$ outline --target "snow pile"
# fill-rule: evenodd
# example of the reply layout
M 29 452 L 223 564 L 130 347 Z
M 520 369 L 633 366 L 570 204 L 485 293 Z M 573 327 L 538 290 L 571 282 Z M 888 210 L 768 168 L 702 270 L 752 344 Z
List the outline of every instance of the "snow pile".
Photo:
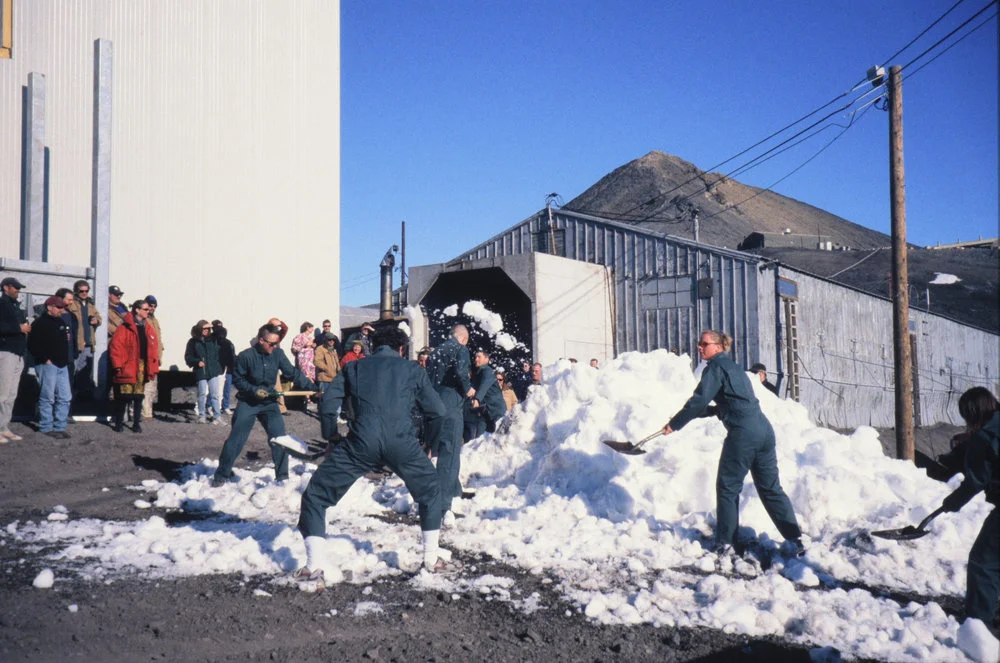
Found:
M 935 277 L 932 281 L 928 282 L 931 285 L 948 285 L 960 282 L 963 279 L 951 274 L 935 272 Z
M 932 535 L 906 543 L 864 539 L 858 532 L 916 523 L 937 507 L 950 489 L 908 463 L 883 457 L 875 430 L 863 427 L 846 436 L 814 426 L 802 405 L 780 400 L 754 382 L 762 408 L 776 430 L 779 471 L 809 544 L 805 559 L 790 558 L 749 482 L 740 499 L 741 536 L 753 539 L 770 566 L 763 573 L 738 560 L 733 568 L 706 551 L 714 526 L 716 465 L 726 431 L 717 419 L 698 419 L 673 435 L 650 440 L 645 456 L 619 456 L 600 442 L 605 439 L 638 440 L 661 428 L 689 397 L 696 384 L 688 358 L 658 351 L 623 355 L 598 370 L 564 361 L 545 368 L 546 384 L 534 388 L 502 433 L 487 435 L 467 445 L 463 453 L 463 484 L 477 491 L 475 499 L 455 503 L 467 515 L 441 535 L 445 547 L 490 555 L 547 577 L 590 618 L 603 623 L 701 626 L 754 635 L 773 634 L 812 646 L 834 646 L 846 655 L 896 660 L 963 661 L 957 622 L 935 602 L 901 604 L 883 595 L 906 591 L 932 596 L 963 596 L 968 548 L 991 507 L 979 496 L 960 513 L 943 515 L 931 523 Z M 284 576 L 305 561 L 304 546 L 295 528 L 300 496 L 316 466 L 293 461 L 291 480 L 283 486 L 273 482 L 273 470 L 236 470 L 238 481 L 211 489 L 214 460 L 187 467 L 179 482 L 143 486 L 158 509 L 173 509 L 186 517 L 172 524 L 158 514 L 134 523 L 76 520 L 7 525 L 6 534 L 27 542 L 57 541 L 66 545 L 55 559 L 72 560 L 87 578 L 112 577 L 123 568 L 138 568 L 155 577 L 227 572 Z M 397 476 L 376 486 L 362 479 L 329 514 L 327 582 L 361 582 L 419 567 L 421 556 L 414 504 Z M 415 587 L 445 591 L 478 591 L 511 601 L 509 581 L 491 576 L 452 579 L 420 573 L 410 581 Z M 537 609 L 537 601 L 524 600 L 523 609 Z

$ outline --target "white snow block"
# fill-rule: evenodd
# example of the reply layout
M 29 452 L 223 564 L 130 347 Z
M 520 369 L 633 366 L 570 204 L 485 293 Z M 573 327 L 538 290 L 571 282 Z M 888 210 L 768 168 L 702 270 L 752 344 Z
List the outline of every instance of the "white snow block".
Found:
M 978 663 L 994 663 L 1000 660 L 1000 640 L 994 637 L 988 628 L 981 620 L 973 618 L 967 618 L 959 628 L 957 639 L 959 648 L 970 658 Z

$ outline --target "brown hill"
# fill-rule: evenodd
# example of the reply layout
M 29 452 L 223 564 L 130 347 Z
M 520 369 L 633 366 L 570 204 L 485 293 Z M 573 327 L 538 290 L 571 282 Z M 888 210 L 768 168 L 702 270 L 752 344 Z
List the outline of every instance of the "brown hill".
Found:
M 746 185 L 717 173 L 707 173 L 680 158 L 657 151 L 653 151 L 614 170 L 564 206 L 568 210 L 635 224 L 650 230 L 693 239 L 693 212 L 698 211 L 700 229 L 699 241 L 714 245 L 735 248 L 752 232 L 782 233 L 789 229 L 792 234 L 815 238 L 820 235 L 837 247 L 864 249 L 890 245 L 889 236 L 856 224 L 800 201 L 769 191 Z
M 698 211 L 701 243 L 738 249 L 751 233 L 772 233 L 783 236 L 766 238 L 764 247 L 750 250 L 795 268 L 882 296 L 889 296 L 889 275 L 891 271 L 891 238 L 800 201 L 773 192 L 741 184 L 718 173 L 707 173 L 677 157 L 655 150 L 614 170 L 562 208 L 637 225 L 643 229 L 693 239 L 693 212 Z M 912 306 L 924 309 L 930 296 L 929 310 L 990 331 L 1000 330 L 1000 305 L 997 300 L 1000 283 L 1000 261 L 995 249 L 928 250 L 910 245 L 909 262 Z M 951 285 L 930 285 L 936 272 L 955 275 L 962 280 Z M 816 251 L 818 236 L 840 250 Z M 855 264 L 876 249 L 884 249 L 859 264 Z

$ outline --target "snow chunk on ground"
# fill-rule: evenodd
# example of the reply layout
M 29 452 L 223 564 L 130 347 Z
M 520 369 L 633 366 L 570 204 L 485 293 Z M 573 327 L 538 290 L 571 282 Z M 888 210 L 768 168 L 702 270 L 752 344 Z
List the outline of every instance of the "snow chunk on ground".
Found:
M 51 588 L 54 584 L 54 572 L 49 568 L 45 568 L 36 576 L 32 583 L 34 587 L 41 589 L 46 589 Z
M 963 279 L 951 274 L 935 272 L 935 279 L 927 283 L 931 285 L 947 285 L 956 283 L 961 281 Z
M 969 618 L 959 627 L 957 637 L 959 648 L 970 658 L 978 663 L 993 663 L 1000 660 L 1000 641 L 994 637 L 985 624 L 979 619 Z

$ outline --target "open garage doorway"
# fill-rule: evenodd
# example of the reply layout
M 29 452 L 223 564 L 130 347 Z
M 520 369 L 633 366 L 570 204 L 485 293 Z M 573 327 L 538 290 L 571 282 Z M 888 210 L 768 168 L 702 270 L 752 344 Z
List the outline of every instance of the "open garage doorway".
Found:
M 492 353 L 491 364 L 509 371 L 520 367 L 523 361 L 532 362 L 532 308 L 530 298 L 499 267 L 440 273 L 419 304 L 427 318 L 429 343 L 433 347 L 446 340 L 455 324 L 465 324 L 470 330 L 470 351 L 485 347 Z M 470 301 L 480 301 L 485 309 L 499 316 L 503 324 L 503 330 L 517 341 L 516 345 L 497 340 L 490 333 L 488 326 L 462 311 Z

